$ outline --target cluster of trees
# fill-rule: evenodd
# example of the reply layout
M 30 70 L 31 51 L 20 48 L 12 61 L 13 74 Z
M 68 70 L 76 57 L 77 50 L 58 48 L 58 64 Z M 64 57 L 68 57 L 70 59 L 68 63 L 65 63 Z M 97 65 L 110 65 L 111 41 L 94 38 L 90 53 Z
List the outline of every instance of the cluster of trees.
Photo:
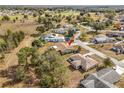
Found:
M 114 66 L 115 66 L 113 62 L 112 62 L 110 58 L 106 58 L 103 60 L 103 64 L 97 66 L 99 67 L 97 69 L 98 71 L 105 68 L 110 68 Z
M 88 36 L 86 32 L 82 32 L 80 36 L 80 38 L 82 41 L 86 41 L 88 38 Z
M 110 58 L 108 58 L 104 59 L 104 60 L 103 64 L 104 62 L 104 67 L 110 67 L 114 66 L 114 65 Z
M 57 23 L 58 25 L 61 21 L 63 17 L 61 14 L 57 15 L 52 15 L 49 13 L 44 12 L 44 16 L 40 16 L 38 17 L 38 21 L 36 21 L 40 24 L 42 24 L 36 28 L 36 32 L 37 31 L 41 33 L 44 33 L 46 31 L 50 31 L 48 30 L 53 29 L 57 27 Z
M 9 21 L 10 19 L 10 17 L 6 15 L 2 17 L 2 21 Z
M 105 28 L 109 28 L 108 27 L 113 25 L 113 21 L 112 20 L 108 20 L 104 22 L 101 22 L 97 21 L 92 24 L 93 29 L 97 31 L 96 32 L 97 34 L 98 30 L 104 30 Z
M 42 33 L 51 29 L 54 28 L 54 24 L 51 18 L 48 18 L 44 17 L 46 18 L 41 17 L 43 18 L 39 17 L 38 19 L 38 23 L 42 24 L 40 25 L 42 26 L 38 26 L 36 29 L 37 32 L 38 30 L 38 32 Z
M 18 45 L 24 38 L 24 33 L 21 31 L 13 33 L 9 30 L 8 30 L 6 35 L 1 37 L 0 40 L 0 52 L 5 53 L 3 52 L 8 51 L 18 46 Z
M 32 46 L 37 48 L 40 47 L 44 46 L 44 45 L 46 42 L 44 40 L 38 39 L 36 41 L 35 39 L 32 43 Z
M 116 12 L 113 10 L 109 11 L 106 11 L 105 16 L 107 18 L 111 20 L 116 16 Z
M 35 48 L 24 47 L 26 48 L 22 48 L 19 52 L 18 54 L 19 60 L 19 66 L 17 70 L 16 71 L 16 76 L 15 80 L 25 81 L 30 80 L 30 84 L 34 83 L 35 83 L 37 79 L 38 81 L 38 85 L 42 87 L 63 87 L 67 84 L 68 80 L 68 74 L 69 72 L 66 66 L 65 66 L 63 58 L 59 53 L 52 49 L 46 51 L 42 54 L 39 54 Z M 33 68 L 34 70 L 33 75 L 29 77 L 27 77 L 27 73 L 28 75 L 30 71 L 30 68 Z M 36 76 L 36 78 L 35 79 L 31 77 Z M 32 83 L 31 82 L 32 80 Z

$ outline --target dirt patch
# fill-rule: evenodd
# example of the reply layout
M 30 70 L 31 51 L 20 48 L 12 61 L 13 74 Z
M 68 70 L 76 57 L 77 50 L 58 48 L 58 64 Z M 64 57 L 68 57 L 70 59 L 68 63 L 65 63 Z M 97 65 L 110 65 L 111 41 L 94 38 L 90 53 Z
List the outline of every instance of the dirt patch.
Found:
M 124 75 L 122 75 L 120 80 L 118 80 L 120 81 L 115 84 L 115 85 L 120 88 L 124 88 Z

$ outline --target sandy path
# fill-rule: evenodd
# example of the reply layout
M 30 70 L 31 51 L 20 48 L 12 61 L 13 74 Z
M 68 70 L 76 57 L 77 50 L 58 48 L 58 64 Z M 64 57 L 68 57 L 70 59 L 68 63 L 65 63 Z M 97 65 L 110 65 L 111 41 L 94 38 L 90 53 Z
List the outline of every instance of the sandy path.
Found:
M 21 43 L 20 43 L 18 47 L 11 51 L 11 53 L 7 54 L 6 58 L 5 56 L 6 68 L 8 68 L 10 66 L 17 65 L 18 63 L 18 59 L 16 54 L 18 53 L 20 49 L 25 47 L 28 46 L 26 47 L 31 47 L 31 44 L 34 39 L 33 37 L 28 36 L 27 35 Z

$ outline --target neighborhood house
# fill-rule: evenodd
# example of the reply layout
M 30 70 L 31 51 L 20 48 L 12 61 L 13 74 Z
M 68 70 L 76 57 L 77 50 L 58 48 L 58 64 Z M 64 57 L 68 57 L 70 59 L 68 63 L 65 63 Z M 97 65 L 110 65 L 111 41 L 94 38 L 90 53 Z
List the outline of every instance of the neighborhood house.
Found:
M 64 34 L 68 31 L 67 28 L 57 28 L 59 29 L 54 29 L 53 32 L 59 34 Z
M 120 44 L 113 46 L 112 50 L 118 53 L 123 54 L 124 52 L 124 45 Z
M 65 37 L 64 36 L 60 36 L 57 34 L 50 34 L 45 36 L 44 35 L 43 40 L 44 40 L 48 42 L 64 42 L 65 41 Z
M 106 33 L 107 36 L 112 37 L 124 37 L 124 31 L 110 31 Z
M 81 87 L 88 88 L 114 88 L 117 87 L 113 84 L 119 81 L 120 77 L 120 76 L 116 71 L 111 68 L 106 68 L 104 69 L 103 69 L 95 73 L 91 74 L 85 79 L 81 81 Z
M 61 55 L 73 53 L 75 54 L 80 52 L 79 51 L 78 48 L 74 48 L 73 46 L 70 46 L 66 43 L 56 43 L 56 45 L 51 47 L 53 48 L 57 51 L 60 52 Z
M 114 42 L 116 40 L 113 38 L 111 38 L 104 35 L 97 35 L 93 40 L 92 42 L 97 43 L 95 44 L 99 43 L 103 43 Z
M 82 68 L 82 69 L 86 71 L 92 68 L 93 68 L 98 65 L 98 62 L 91 58 L 92 57 L 81 55 L 83 54 L 74 54 L 76 55 L 72 55 L 70 58 L 70 60 L 69 60 L 71 65 L 76 69 Z

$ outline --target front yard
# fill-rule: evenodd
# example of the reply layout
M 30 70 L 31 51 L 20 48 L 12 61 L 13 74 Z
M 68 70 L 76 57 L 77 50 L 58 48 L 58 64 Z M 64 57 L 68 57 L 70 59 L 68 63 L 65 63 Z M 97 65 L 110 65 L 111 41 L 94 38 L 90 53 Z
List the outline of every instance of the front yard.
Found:
M 102 45 L 98 44 L 94 44 L 92 45 L 88 45 L 91 47 L 103 53 L 108 56 L 112 57 L 118 60 L 119 61 L 123 60 L 124 58 L 124 54 L 115 54 L 117 53 L 111 50 L 111 49 L 113 46 L 113 44 L 106 44 Z
M 120 88 L 124 88 L 124 75 L 122 75 L 120 80 L 118 80 L 120 81 L 115 84 L 115 85 Z

